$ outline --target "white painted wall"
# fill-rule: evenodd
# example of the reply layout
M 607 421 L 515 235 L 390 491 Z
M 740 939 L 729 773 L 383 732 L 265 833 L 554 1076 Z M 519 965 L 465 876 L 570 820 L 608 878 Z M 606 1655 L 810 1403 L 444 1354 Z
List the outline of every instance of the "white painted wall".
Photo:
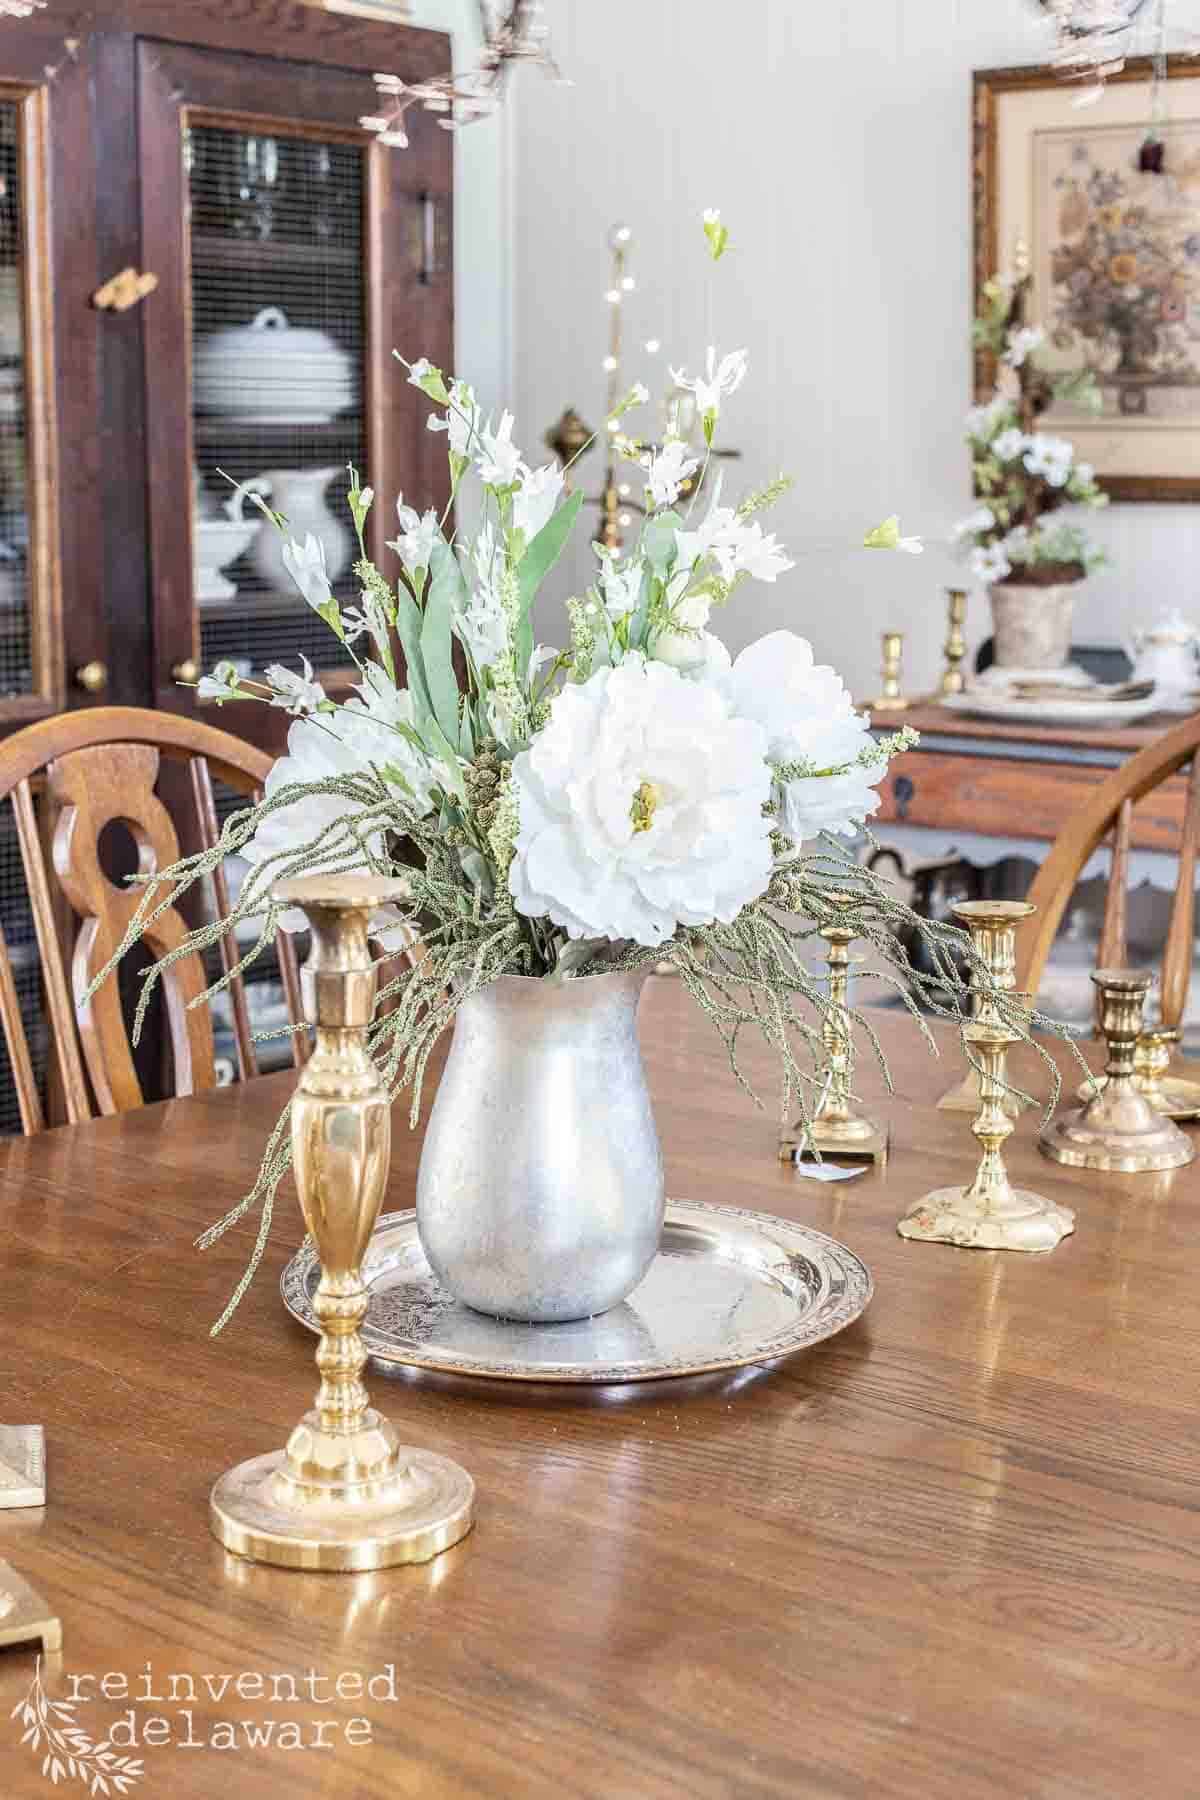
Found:
M 898 510 L 905 528 L 939 534 L 970 504 L 960 418 L 969 398 L 968 324 L 970 309 L 969 70 L 1045 58 L 1046 40 L 1030 0 L 593 0 L 546 0 L 555 46 L 574 86 L 556 87 L 531 70 L 518 75 L 515 110 L 515 397 L 520 439 L 529 451 L 568 401 L 594 422 L 602 416 L 607 226 L 622 217 L 633 227 L 639 291 L 629 311 L 635 335 L 659 334 L 676 357 L 694 365 L 708 339 L 697 221 L 704 206 L 721 205 L 739 247 L 720 267 L 715 328 L 721 344 L 749 346 L 752 376 L 730 406 L 726 437 L 745 451 L 738 478 L 754 486 L 786 466 L 798 484 L 773 517 L 800 566 L 775 586 L 742 590 L 720 628 L 733 647 L 779 624 L 805 631 L 862 696 L 875 689 L 879 631 L 890 625 L 907 631 L 909 690 L 929 689 L 938 668 L 949 560 L 841 552 L 884 514 Z M 1089 641 L 1118 641 L 1129 618 L 1176 601 L 1200 614 L 1195 568 L 1200 506 L 1115 507 L 1099 524 L 1116 566 L 1092 584 L 1080 612 L 1079 633 Z M 508 190 L 489 164 L 485 125 L 462 135 L 460 363 L 485 387 L 506 356 L 498 299 L 506 275 L 496 247 L 496 199 Z M 986 602 L 973 598 L 968 628 L 973 642 L 987 634 Z M 421 1 L 418 18 L 470 9 Z M 649 359 L 630 366 L 654 385 Z

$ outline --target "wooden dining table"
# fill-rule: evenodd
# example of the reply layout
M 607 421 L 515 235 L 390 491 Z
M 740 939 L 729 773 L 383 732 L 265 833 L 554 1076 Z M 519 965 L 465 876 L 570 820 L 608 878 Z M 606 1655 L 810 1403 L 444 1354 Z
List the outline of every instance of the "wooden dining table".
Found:
M 91 1744 L 136 1760 L 135 1800 L 594 1796 L 612 1800 L 736 1800 L 761 1795 L 859 1800 L 1195 1800 L 1200 1781 L 1200 1172 L 1104 1177 L 1053 1166 L 1036 1151 L 1037 1115 L 1025 1113 L 1008 1149 L 1015 1179 L 1077 1209 L 1077 1233 L 1044 1258 L 901 1241 L 895 1221 L 923 1191 L 971 1177 L 977 1152 L 967 1118 L 932 1104 L 959 1068 L 957 1041 L 939 1031 L 939 1062 L 901 1010 L 874 1014 L 895 1081 L 890 1097 L 870 1056 L 860 1060 L 858 1090 L 892 1129 L 887 1166 L 836 1184 L 807 1180 L 777 1160 L 776 1074 L 766 1051 L 746 1043 L 745 1064 L 767 1103 L 760 1111 L 731 1079 L 723 1049 L 676 981 L 654 978 L 643 997 L 642 1034 L 672 1195 L 766 1211 L 833 1233 L 870 1265 L 876 1293 L 863 1318 L 828 1341 L 777 1364 L 687 1380 L 587 1390 L 371 1371 L 372 1395 L 409 1441 L 458 1458 L 478 1482 L 477 1527 L 460 1545 L 428 1564 L 365 1574 L 300 1573 L 253 1565 L 225 1553 L 207 1529 L 209 1487 L 230 1464 L 282 1445 L 315 1389 L 312 1338 L 282 1310 L 277 1280 L 303 1233 L 289 1186 L 256 1284 L 222 1336 L 208 1335 L 254 1238 L 251 1222 L 200 1254 L 191 1241 L 245 1190 L 292 1078 L 280 1075 L 0 1146 L 1 1418 L 46 1426 L 49 1492 L 44 1509 L 0 1511 L 0 1553 L 62 1619 L 63 1653 L 42 1663 L 42 1691 Z M 39 1800 L 54 1789 L 13 1710 L 32 1690 L 35 1652 L 0 1649 L 0 1796 Z M 411 1206 L 421 1138 L 398 1116 L 388 1208 Z M 1023 1052 L 1015 1072 L 1048 1092 L 1042 1065 Z

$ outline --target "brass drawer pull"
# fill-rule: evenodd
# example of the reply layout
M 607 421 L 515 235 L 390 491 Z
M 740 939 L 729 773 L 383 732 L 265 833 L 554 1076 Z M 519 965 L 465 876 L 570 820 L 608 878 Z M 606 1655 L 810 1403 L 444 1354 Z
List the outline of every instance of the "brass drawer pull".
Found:
M 184 684 L 194 684 L 198 682 L 200 674 L 199 666 L 196 660 L 191 657 L 174 665 L 172 669 L 172 675 L 175 681 Z
M 78 685 L 89 693 L 96 694 L 102 692 L 108 686 L 108 668 L 102 661 L 94 660 L 77 669 L 75 673 L 75 679 Z

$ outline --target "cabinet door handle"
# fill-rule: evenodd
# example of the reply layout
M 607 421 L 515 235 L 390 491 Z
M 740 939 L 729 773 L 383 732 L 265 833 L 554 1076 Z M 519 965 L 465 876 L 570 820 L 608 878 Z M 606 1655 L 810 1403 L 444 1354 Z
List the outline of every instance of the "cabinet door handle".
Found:
M 98 309 L 122 312 L 130 309 L 156 290 L 160 279 L 153 273 L 143 273 L 131 266 L 122 270 L 94 292 L 91 303 Z
M 199 681 L 200 671 L 196 659 L 188 658 L 174 665 L 172 669 L 172 675 L 175 681 L 184 684 L 194 684 Z
M 94 660 L 82 666 L 75 671 L 75 679 L 78 685 L 89 693 L 96 694 L 104 691 L 108 682 L 108 671 L 104 661 Z

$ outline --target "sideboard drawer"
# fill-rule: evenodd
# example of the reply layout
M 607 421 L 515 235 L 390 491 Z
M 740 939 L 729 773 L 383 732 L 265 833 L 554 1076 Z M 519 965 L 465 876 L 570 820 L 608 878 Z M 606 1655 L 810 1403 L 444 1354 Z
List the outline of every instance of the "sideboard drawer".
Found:
M 916 749 L 895 758 L 881 787 L 882 805 L 871 824 L 892 822 L 977 833 L 986 836 L 1055 840 L 1062 828 L 1111 771 L 1104 768 L 1075 763 L 1037 761 L 997 756 L 975 756 Z M 1133 812 L 1133 847 L 1176 852 L 1183 824 L 1186 784 L 1180 775 L 1157 787 Z

